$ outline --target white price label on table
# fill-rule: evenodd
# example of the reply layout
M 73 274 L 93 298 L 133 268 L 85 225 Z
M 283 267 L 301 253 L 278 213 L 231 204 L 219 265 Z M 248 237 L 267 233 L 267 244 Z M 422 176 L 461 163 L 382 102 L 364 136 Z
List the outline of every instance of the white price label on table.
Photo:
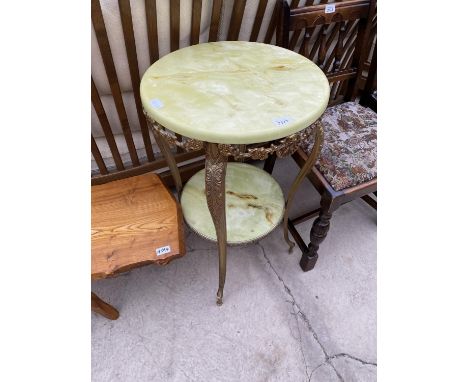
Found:
M 152 99 L 150 102 L 152 107 L 158 109 L 162 108 L 164 105 L 162 101 L 158 99 Z
M 280 126 L 284 126 L 293 121 L 293 118 L 291 117 L 285 116 L 283 117 L 277 118 L 273 120 L 273 123 L 277 126 L 282 127 Z
M 170 246 L 166 246 L 158 248 L 157 247 L 156 252 L 157 256 L 160 256 L 171 252 L 171 250 Z
M 334 13 L 335 11 L 335 4 L 327 4 L 325 7 L 325 13 Z

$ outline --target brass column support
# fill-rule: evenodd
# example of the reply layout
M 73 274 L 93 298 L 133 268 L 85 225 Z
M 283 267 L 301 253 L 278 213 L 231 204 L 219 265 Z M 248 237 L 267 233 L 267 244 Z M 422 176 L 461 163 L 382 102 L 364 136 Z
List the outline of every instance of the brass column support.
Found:
M 176 162 L 168 143 L 163 135 L 161 135 L 159 131 L 152 125 L 152 130 L 155 140 L 159 147 L 167 163 L 171 173 L 177 192 L 179 202 L 180 202 L 182 187 L 182 182 L 180 174 L 179 169 Z
M 219 149 L 218 144 L 214 143 L 205 143 L 205 150 L 206 154 L 205 165 L 205 183 L 206 195 L 208 207 L 214 223 L 216 232 L 218 248 L 219 262 L 219 288 L 217 294 L 217 304 L 222 306 L 223 298 L 223 292 L 226 274 L 226 261 L 227 241 L 226 222 L 225 199 L 225 181 L 227 157 L 222 154 Z
M 289 253 L 291 253 L 295 243 L 289 239 L 288 222 L 289 209 L 293 201 L 294 196 L 300 184 L 304 178 L 310 171 L 312 167 L 316 162 L 321 151 L 323 143 L 323 127 L 320 121 L 317 121 L 315 125 L 315 138 L 314 145 L 310 154 L 306 162 L 295 179 L 289 191 L 287 198 L 283 220 L 283 230 L 284 238 L 286 242 L 289 246 Z

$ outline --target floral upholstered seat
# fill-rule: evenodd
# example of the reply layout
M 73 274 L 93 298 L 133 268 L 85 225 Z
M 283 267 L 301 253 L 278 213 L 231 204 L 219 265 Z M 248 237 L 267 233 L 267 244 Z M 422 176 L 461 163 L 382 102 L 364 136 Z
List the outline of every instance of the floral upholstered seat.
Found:
M 369 181 L 377 177 L 377 113 L 354 102 L 348 102 L 328 108 L 321 117 L 324 130 L 324 141 L 322 150 L 316 166 L 333 188 L 338 191 Z M 313 138 L 302 145 L 302 148 L 308 155 L 313 148 Z

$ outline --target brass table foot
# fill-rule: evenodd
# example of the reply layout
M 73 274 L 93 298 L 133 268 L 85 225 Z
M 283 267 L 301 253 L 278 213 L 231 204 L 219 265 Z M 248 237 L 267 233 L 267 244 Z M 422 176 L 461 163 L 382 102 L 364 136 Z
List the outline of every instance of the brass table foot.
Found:
M 217 302 L 216 302 L 218 306 L 221 306 L 223 303 L 223 290 L 221 289 L 219 289 L 217 293 Z

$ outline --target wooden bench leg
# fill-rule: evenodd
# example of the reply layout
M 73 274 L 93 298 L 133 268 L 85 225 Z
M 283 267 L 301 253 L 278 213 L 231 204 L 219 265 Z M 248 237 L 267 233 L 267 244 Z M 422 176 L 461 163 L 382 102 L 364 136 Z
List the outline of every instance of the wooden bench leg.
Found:
M 116 320 L 119 316 L 119 312 L 112 306 L 108 304 L 99 298 L 95 293 L 91 292 L 91 310 L 107 318 L 112 320 Z

